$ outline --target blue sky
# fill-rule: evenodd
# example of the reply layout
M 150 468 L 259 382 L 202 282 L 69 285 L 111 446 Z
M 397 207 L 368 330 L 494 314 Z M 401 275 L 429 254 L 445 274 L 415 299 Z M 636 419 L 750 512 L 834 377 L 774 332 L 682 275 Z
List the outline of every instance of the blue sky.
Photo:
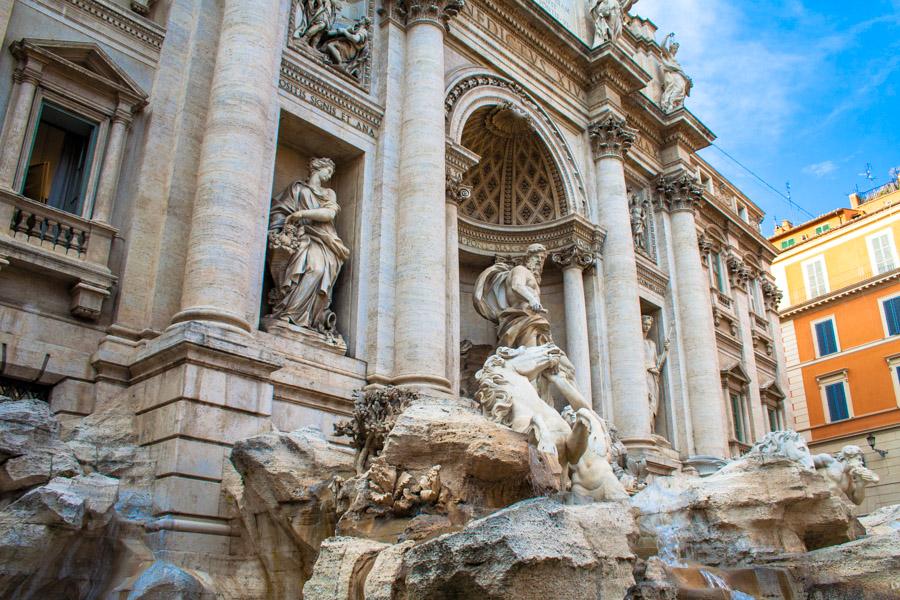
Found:
M 695 84 L 686 106 L 719 136 L 715 143 L 781 191 L 789 180 L 794 201 L 815 215 L 849 204 L 846 196 L 858 186 L 861 191 L 889 181 L 889 169 L 900 166 L 900 0 L 640 0 L 631 12 L 652 20 L 658 27 L 658 41 L 673 30 L 680 45 L 679 59 Z M 721 154 L 715 147 L 700 153 L 768 213 L 762 233 L 771 235 L 774 217 L 800 222 L 809 219 Z M 874 184 L 859 176 L 871 162 Z

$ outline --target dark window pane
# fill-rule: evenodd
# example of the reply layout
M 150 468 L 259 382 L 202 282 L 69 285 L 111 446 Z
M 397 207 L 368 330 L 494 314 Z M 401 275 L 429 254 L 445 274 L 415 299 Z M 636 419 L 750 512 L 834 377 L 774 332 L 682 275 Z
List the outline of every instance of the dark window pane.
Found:
M 897 335 L 900 334 L 900 297 L 887 300 L 883 302 L 884 312 L 889 336 Z
M 826 386 L 826 397 L 828 404 L 829 413 L 831 422 L 839 421 L 849 419 L 849 409 L 847 403 L 844 384 L 841 382 Z
M 823 356 L 838 352 L 838 350 L 833 320 L 828 320 L 816 324 L 815 327 L 819 356 Z

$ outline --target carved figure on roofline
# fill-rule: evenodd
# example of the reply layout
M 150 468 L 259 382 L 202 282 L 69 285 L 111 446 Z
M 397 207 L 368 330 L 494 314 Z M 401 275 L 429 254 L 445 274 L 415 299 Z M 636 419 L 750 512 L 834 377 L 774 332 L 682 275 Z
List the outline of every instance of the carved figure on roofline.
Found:
M 683 106 L 686 97 L 690 95 L 693 83 L 691 78 L 686 74 L 676 58 L 680 45 L 674 41 L 675 33 L 670 33 L 665 39 L 662 45 L 662 63 L 661 67 L 663 76 L 661 101 L 660 106 L 664 112 L 669 113 Z
M 862 450 L 857 445 L 848 445 L 833 456 L 829 454 L 814 454 L 813 459 L 816 469 L 827 477 L 835 490 L 840 492 L 856 505 L 861 505 L 865 498 L 865 488 L 869 485 L 877 484 L 880 480 L 877 474 L 866 467 Z
M 310 161 L 310 177 L 305 181 L 295 181 L 273 200 L 270 214 L 269 231 L 269 270 L 274 285 L 269 298 L 273 311 L 263 320 L 263 328 L 268 331 L 281 326 L 289 325 L 314 331 L 324 336 L 331 343 L 342 347 L 343 342 L 336 330 L 336 316 L 330 309 L 333 289 L 343 264 L 349 256 L 349 251 L 337 234 L 334 222 L 340 210 L 334 191 L 323 186 L 333 177 L 335 167 L 333 161 L 327 158 L 315 158 Z
M 594 47 L 609 42 L 614 42 L 621 36 L 625 16 L 637 0 L 591 0 L 592 4 L 590 10 L 591 17 L 593 21 L 595 30 L 594 39 Z

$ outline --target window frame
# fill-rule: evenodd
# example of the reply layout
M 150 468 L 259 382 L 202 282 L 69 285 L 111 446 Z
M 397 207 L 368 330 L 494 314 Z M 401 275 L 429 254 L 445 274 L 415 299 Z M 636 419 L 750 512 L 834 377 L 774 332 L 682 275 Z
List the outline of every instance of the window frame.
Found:
M 842 346 L 839 337 L 835 314 L 832 314 L 810 321 L 813 345 L 816 358 L 830 357 L 842 353 Z M 818 337 L 815 326 L 826 321 L 831 321 L 835 340 L 836 348 L 835 352 L 825 354 L 821 354 Z
M 872 272 L 872 277 L 882 275 L 896 269 L 900 266 L 893 234 L 893 228 L 887 228 L 866 236 L 866 244 Z M 873 242 L 877 238 L 881 237 L 885 235 L 888 239 L 888 246 L 891 253 L 892 268 L 884 271 L 878 271 Z
M 888 356 L 885 360 L 887 364 L 892 382 L 895 397 L 895 401 L 898 407 L 900 407 L 900 373 L 898 373 L 898 369 L 900 369 L 900 354 L 896 355 Z
M 801 263 L 801 268 L 807 300 L 811 300 L 825 295 L 831 292 L 830 286 L 827 265 L 823 256 L 819 255 Z M 814 295 L 811 290 L 810 279 L 808 276 L 808 266 L 815 263 L 821 264 L 823 276 L 824 292 Z
M 709 253 L 711 287 L 719 293 L 725 295 L 730 294 L 727 272 L 727 267 L 723 259 L 721 250 L 710 250 Z M 715 269 L 718 265 L 718 271 Z
M 826 424 L 840 423 L 854 419 L 855 415 L 849 383 L 848 371 L 845 369 L 839 371 L 821 375 L 816 378 L 820 393 L 820 399 L 822 403 L 823 410 L 823 414 Z M 848 415 L 847 419 L 832 420 L 827 397 L 826 388 L 840 382 L 843 386 Z
M 93 124 L 94 130 L 89 151 L 90 168 L 85 172 L 85 179 L 82 183 L 84 193 L 80 213 L 66 213 L 90 220 L 92 216 L 104 158 L 109 139 L 111 118 L 107 115 L 80 102 L 76 98 L 64 96 L 50 89 L 38 87 L 31 107 L 25 134 L 25 144 L 19 157 L 19 162 L 13 187 L 19 194 L 23 192 L 29 164 L 33 151 L 44 106 L 49 104 L 74 116 Z
M 878 296 L 877 300 L 885 338 L 886 339 L 900 334 L 891 335 L 888 326 L 884 303 L 887 301 L 900 298 L 900 292 L 879 297 Z

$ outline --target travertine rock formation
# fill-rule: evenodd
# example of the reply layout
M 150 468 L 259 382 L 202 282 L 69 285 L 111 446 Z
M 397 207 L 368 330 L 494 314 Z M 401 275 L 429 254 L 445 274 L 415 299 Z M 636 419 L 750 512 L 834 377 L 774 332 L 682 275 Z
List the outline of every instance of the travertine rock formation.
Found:
M 352 455 L 329 444 L 320 430 L 304 428 L 290 433 L 274 432 L 258 435 L 236 443 L 232 451 L 231 460 L 242 480 L 242 485 L 231 486 L 230 491 L 235 498 L 244 530 L 243 535 L 263 565 L 268 582 L 270 596 L 274 599 L 299 597 L 303 584 L 311 575 L 321 542 L 334 533 L 336 521 L 336 489 L 344 478 L 350 477 L 355 473 Z
M 713 566 L 723 566 L 747 564 L 762 557 L 789 552 L 801 552 L 853 540 L 864 531 L 851 513 L 851 505 L 835 495 L 825 477 L 810 467 L 788 459 L 769 458 L 765 463 L 745 457 L 706 478 L 661 478 L 633 497 L 632 502 L 640 511 L 639 521 L 643 545 L 655 545 L 661 557 L 675 563 L 685 559 Z
M 55 476 L 70 477 L 81 474 L 82 470 L 72 450 L 59 439 L 60 424 L 50 413 L 49 404 L 38 400 L 26 400 L 12 401 L 0 397 L 0 499 L 5 498 L 9 492 L 16 492 L 47 482 Z
M 472 518 L 521 500 L 557 490 L 556 476 L 527 440 L 526 436 L 485 419 L 468 403 L 423 398 L 403 412 L 387 437 L 381 455 L 363 475 L 346 483 L 342 493 L 347 503 L 347 510 L 340 519 L 337 530 L 343 535 L 361 535 L 382 541 L 394 542 L 408 528 L 405 536 L 419 539 L 459 528 Z

